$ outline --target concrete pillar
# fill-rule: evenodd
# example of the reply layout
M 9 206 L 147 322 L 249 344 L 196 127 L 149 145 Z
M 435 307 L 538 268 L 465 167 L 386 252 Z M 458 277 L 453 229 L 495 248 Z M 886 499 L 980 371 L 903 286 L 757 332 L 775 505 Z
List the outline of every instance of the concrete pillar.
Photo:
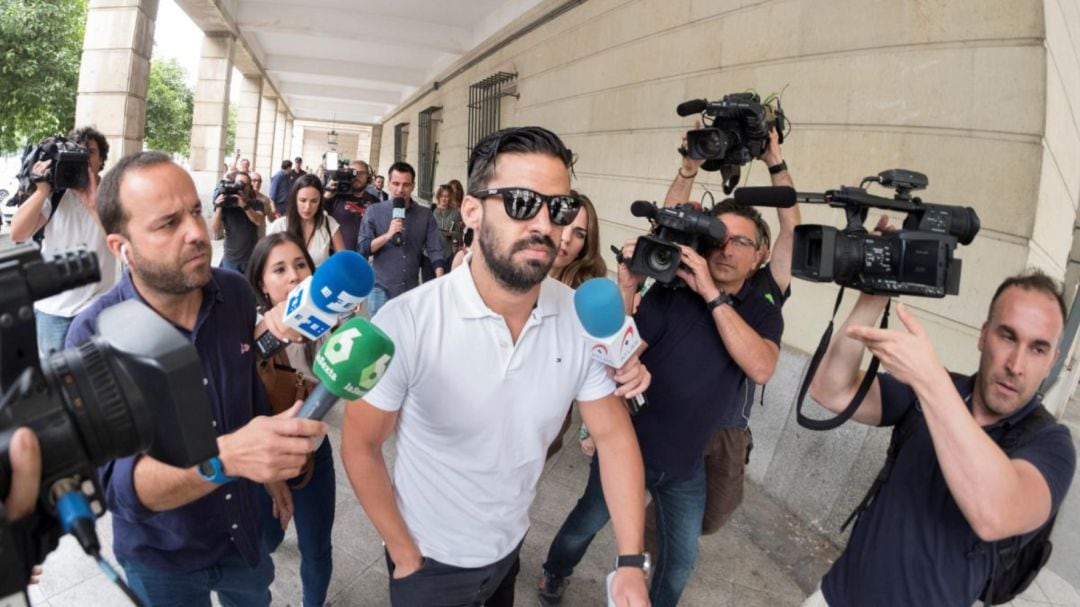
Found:
M 255 166 L 263 175 L 272 175 L 275 168 L 279 166 L 282 158 L 274 154 L 274 134 L 276 129 L 277 109 L 277 96 L 264 78 L 262 89 L 257 135 L 256 155 L 258 160 Z
M 379 166 L 382 131 L 383 129 L 382 125 L 373 125 L 371 132 L 371 138 L 369 158 L 368 161 L 371 166 L 374 173 L 385 175 L 385 171 Z
M 190 170 L 198 191 L 204 200 L 208 200 L 217 181 L 221 178 L 226 154 L 225 146 L 227 131 L 229 96 L 235 41 L 234 37 L 227 33 L 215 33 L 204 36 L 194 98 L 194 107 L 191 140 Z
M 260 114 L 262 82 L 262 78 L 244 76 L 241 83 L 236 126 L 236 147 L 240 149 L 242 157 L 250 159 L 253 168 L 257 166 L 257 158 L 258 126 Z
M 286 157 L 287 149 L 285 144 L 286 132 L 286 113 L 283 101 L 279 99 L 277 105 L 277 114 L 275 123 L 274 140 L 274 158 L 282 159 Z
M 94 125 L 108 138 L 110 145 L 110 162 L 142 149 L 143 144 L 150 62 L 158 0 L 90 0 L 88 9 L 79 78 L 75 117 L 75 126 Z
M 285 127 L 285 150 L 284 157 L 292 157 L 296 155 L 295 152 L 293 135 L 294 125 L 294 118 L 291 113 L 286 116 Z

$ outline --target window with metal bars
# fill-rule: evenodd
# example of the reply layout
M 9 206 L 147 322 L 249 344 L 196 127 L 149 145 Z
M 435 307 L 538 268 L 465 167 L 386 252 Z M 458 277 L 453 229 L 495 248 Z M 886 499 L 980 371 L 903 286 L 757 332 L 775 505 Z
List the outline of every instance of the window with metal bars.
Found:
M 517 77 L 516 73 L 498 72 L 470 86 L 469 91 L 469 113 L 468 124 L 469 134 L 467 154 L 471 155 L 472 148 L 486 136 L 500 129 L 501 115 L 501 98 L 508 96 L 519 98 L 515 81 Z
M 401 162 L 406 161 L 409 129 L 409 123 L 403 122 L 394 126 L 394 156 L 395 162 Z
M 418 196 L 424 200 L 433 201 L 434 183 L 436 169 L 438 161 L 437 123 L 440 121 L 441 106 L 431 106 L 419 113 L 419 123 Z

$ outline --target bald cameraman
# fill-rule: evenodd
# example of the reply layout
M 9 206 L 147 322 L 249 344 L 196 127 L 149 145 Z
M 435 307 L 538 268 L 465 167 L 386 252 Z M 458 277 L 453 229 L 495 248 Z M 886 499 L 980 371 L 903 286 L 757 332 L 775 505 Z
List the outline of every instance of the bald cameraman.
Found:
M 326 190 L 326 210 L 339 224 L 342 237 L 347 248 L 354 251 L 358 251 L 358 245 L 361 221 L 366 210 L 369 206 L 381 201 L 370 191 L 372 179 L 370 166 L 362 160 L 354 160 L 349 164 L 353 172 L 351 183 L 344 187 L 332 178 L 328 180 Z

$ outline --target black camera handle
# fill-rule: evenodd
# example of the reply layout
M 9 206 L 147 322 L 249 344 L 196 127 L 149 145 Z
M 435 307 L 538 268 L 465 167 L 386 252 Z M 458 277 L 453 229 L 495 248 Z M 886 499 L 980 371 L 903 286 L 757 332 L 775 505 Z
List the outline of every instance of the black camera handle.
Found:
M 813 430 L 821 431 L 834 429 L 850 419 L 861 404 L 876 377 L 879 365 L 879 358 L 873 356 L 861 383 L 851 401 L 844 410 L 833 418 L 825 419 L 814 419 L 806 416 L 803 412 L 803 405 L 809 386 L 828 347 L 834 330 L 835 317 L 839 309 L 843 296 L 845 288 L 841 286 L 837 296 L 832 316 L 819 344 L 817 349 L 811 359 L 807 373 L 802 383 L 796 402 L 797 421 L 801 426 Z M 888 319 L 891 299 L 888 299 L 879 327 L 883 329 L 888 328 Z

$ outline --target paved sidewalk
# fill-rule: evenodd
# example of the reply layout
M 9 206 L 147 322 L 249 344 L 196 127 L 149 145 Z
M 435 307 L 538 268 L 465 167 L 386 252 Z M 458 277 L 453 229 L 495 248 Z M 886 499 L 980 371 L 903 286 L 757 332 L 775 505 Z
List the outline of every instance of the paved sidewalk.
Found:
M 746 501 L 722 531 L 701 541 L 701 557 L 680 605 L 687 607 L 763 607 L 798 606 L 812 590 L 839 550 L 754 485 L 748 485 Z M 336 464 L 338 501 L 334 532 L 334 572 L 329 593 L 330 604 L 339 606 L 380 607 L 388 604 L 387 579 L 382 547 L 377 534 L 359 506 L 338 460 Z M 588 462 L 577 449 L 572 430 L 567 435 L 566 447 L 550 462 L 542 478 L 532 513 L 532 527 L 523 549 L 516 605 L 533 607 L 536 603 L 533 589 L 550 540 L 582 492 L 587 476 Z M 126 604 L 125 598 L 68 537 L 47 560 L 41 584 L 30 591 L 32 603 L 39 606 L 64 607 L 114 606 Z M 597 538 L 571 582 L 564 603 L 571 607 L 605 607 L 603 583 L 616 550 L 610 524 Z M 293 525 L 274 557 L 277 577 L 273 585 L 274 605 L 300 606 L 299 554 Z M 1015 607 L 1052 606 L 1080 606 L 1080 593 L 1048 571 Z M 111 523 L 106 516 L 97 526 L 109 561 L 115 563 L 111 550 Z M 330 435 L 335 451 L 340 444 L 340 407 L 328 419 L 333 429 Z M 392 457 L 392 448 L 387 448 L 388 462 Z

